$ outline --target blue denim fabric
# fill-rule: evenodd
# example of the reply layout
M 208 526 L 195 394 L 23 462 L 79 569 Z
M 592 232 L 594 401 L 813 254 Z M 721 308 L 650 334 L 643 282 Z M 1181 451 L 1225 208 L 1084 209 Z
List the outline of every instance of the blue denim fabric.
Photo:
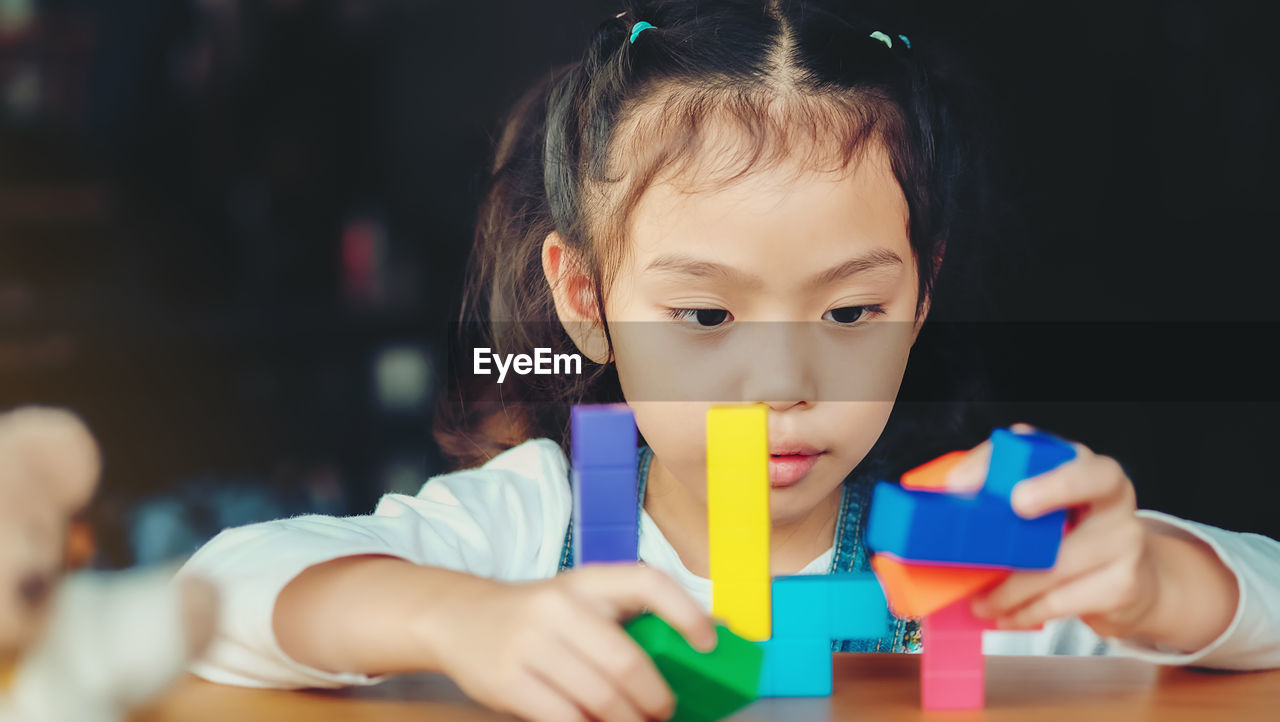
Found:
M 829 573 L 860 571 L 870 571 L 870 559 L 864 543 L 864 525 L 875 479 L 850 476 L 844 483 L 842 498 L 835 535 L 835 551 Z M 888 633 L 880 638 L 862 639 L 834 640 L 832 644 L 833 651 L 856 652 L 894 652 L 915 651 L 919 649 L 920 639 L 918 621 L 897 619 L 886 612 Z M 638 497 L 642 506 L 653 453 L 647 446 L 638 450 L 637 465 Z M 566 531 L 559 569 L 562 572 L 573 567 L 572 551 L 574 522 L 572 518 Z

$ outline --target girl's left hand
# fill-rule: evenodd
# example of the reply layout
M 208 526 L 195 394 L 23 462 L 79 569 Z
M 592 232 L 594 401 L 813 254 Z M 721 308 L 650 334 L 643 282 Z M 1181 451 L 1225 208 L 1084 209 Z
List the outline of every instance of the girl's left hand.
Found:
M 1096 453 L 1076 442 L 1077 458 L 1051 471 L 1016 485 L 1010 500 L 1016 513 L 1025 518 L 1034 518 L 1057 509 L 1070 509 L 1071 528 L 1062 541 L 1054 568 L 1041 572 L 1017 572 L 972 602 L 974 615 L 993 620 L 999 629 L 1030 629 L 1058 617 L 1077 616 L 1101 636 L 1129 637 L 1151 613 L 1157 602 L 1157 572 L 1151 549 L 1151 534 L 1136 516 L 1136 489 L 1116 460 Z M 949 489 L 972 489 L 982 484 L 990 457 L 990 441 L 975 448 L 949 476 Z M 1021 424 L 1011 427 L 1017 433 L 1029 432 L 1031 427 Z

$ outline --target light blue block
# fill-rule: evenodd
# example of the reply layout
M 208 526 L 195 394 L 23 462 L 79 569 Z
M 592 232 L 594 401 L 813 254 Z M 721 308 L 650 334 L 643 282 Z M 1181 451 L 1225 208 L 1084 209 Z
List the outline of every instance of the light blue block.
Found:
M 881 586 L 871 571 L 825 575 L 801 575 L 776 577 L 772 583 L 772 634 L 773 638 L 792 639 L 819 638 L 832 640 L 877 638 L 888 631 L 891 619 Z
M 772 611 L 772 637 L 776 639 L 831 639 L 829 632 L 830 604 L 829 575 L 796 575 L 775 577 L 772 581 L 771 601 Z
M 877 638 L 886 634 L 890 630 L 891 617 L 882 587 L 872 572 L 862 572 L 830 575 L 828 586 L 829 601 L 827 638 L 840 640 Z
M 832 656 L 830 640 L 821 638 L 799 639 L 781 639 L 775 638 L 759 643 L 765 651 L 759 697 L 823 697 L 832 695 Z

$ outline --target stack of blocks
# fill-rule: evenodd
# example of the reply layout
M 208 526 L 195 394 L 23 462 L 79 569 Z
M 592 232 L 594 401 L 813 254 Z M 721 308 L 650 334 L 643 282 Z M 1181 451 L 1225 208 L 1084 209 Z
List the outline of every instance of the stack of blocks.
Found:
M 884 587 L 891 610 L 899 617 L 923 617 L 922 704 L 926 709 L 977 709 L 984 705 L 984 665 L 982 653 L 982 630 L 991 628 L 970 614 L 970 596 L 1003 580 L 1013 570 L 1047 570 L 1054 565 L 1067 518 L 1061 510 L 1030 520 L 1021 518 L 1011 509 L 1010 496 L 1016 483 L 1051 470 L 1075 457 L 1074 447 L 1050 435 L 1038 432 L 1022 434 L 999 428 L 991 435 L 991 459 L 982 490 L 968 495 L 945 493 L 947 473 L 962 459 L 963 452 L 952 452 L 903 475 L 900 485 L 880 483 L 874 491 L 867 531 L 867 544 L 876 551 L 871 564 Z
M 879 582 L 871 573 L 771 577 L 769 563 L 770 534 L 767 411 L 764 405 L 713 407 L 707 417 L 707 488 L 709 543 L 713 615 L 726 622 L 719 628 L 720 646 L 705 656 L 688 647 L 666 624 L 648 614 L 628 624 L 628 631 L 650 654 L 677 696 L 676 720 L 714 719 L 729 713 L 758 696 L 824 696 L 832 693 L 832 639 L 878 637 L 888 629 L 889 613 Z M 574 407 L 572 418 L 574 468 L 573 481 L 576 527 L 574 551 L 577 562 L 633 561 L 637 560 L 636 435 L 633 417 L 624 405 Z M 741 646 L 744 640 L 754 641 L 750 654 Z
M 874 573 L 770 577 L 767 406 L 712 407 L 707 418 L 707 501 L 713 614 L 725 622 L 718 629 L 720 644 L 711 654 L 698 653 L 663 621 L 647 614 L 628 624 L 628 631 L 653 658 L 677 697 L 676 720 L 710 720 L 725 716 L 759 696 L 824 696 L 832 693 L 831 640 L 882 636 L 888 629 L 889 610 L 899 617 L 923 617 L 922 704 L 926 709 L 979 708 L 984 704 L 983 630 L 991 628 L 969 612 L 970 596 L 1003 580 L 1013 569 L 1051 569 L 1065 528 L 1065 512 L 1058 511 L 1029 521 L 1014 514 L 1008 499 L 1017 482 L 1048 471 L 1076 456 L 1072 446 L 1044 433 L 1017 434 L 1000 428 L 992 434 L 992 456 L 983 488 L 972 495 L 947 493 L 945 478 L 965 454 L 955 451 L 904 474 L 900 485 L 881 483 L 875 489 L 866 531 Z M 574 407 L 572 419 L 575 562 L 633 562 L 638 559 L 637 436 L 632 411 L 623 404 Z
M 574 406 L 571 415 L 573 515 L 577 525 L 574 547 L 575 565 L 593 562 L 635 562 L 638 558 L 638 506 L 636 476 L 637 454 L 637 433 L 633 413 L 625 404 Z
M 769 555 L 771 523 L 769 509 L 768 448 L 766 406 L 714 407 L 707 414 L 707 498 L 710 576 L 712 581 L 712 614 L 727 623 L 732 630 L 747 639 L 761 641 L 770 638 L 771 612 Z

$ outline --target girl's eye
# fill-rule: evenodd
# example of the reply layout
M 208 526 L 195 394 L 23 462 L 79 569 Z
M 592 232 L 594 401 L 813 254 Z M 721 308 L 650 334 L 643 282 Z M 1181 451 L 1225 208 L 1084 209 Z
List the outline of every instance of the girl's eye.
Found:
M 669 316 L 674 320 L 689 322 L 703 328 L 713 328 L 721 325 L 732 318 L 731 314 L 725 309 L 686 309 L 674 308 L 669 310 Z
M 833 309 L 822 316 L 823 320 L 828 320 L 841 325 L 849 325 L 879 313 L 883 313 L 883 308 L 876 306 L 850 306 Z

